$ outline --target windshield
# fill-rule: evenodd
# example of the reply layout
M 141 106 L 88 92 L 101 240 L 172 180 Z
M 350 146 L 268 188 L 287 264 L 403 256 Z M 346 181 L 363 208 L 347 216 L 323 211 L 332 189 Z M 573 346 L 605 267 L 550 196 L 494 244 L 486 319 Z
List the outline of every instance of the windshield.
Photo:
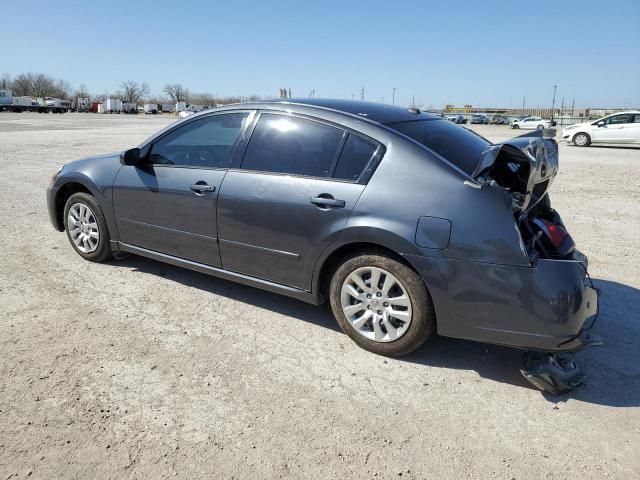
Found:
M 482 154 L 492 144 L 481 136 L 465 128 L 456 125 L 450 122 L 441 120 L 421 120 L 417 121 L 400 122 L 387 124 L 387 126 L 419 142 L 437 153 L 469 175 L 472 174 Z

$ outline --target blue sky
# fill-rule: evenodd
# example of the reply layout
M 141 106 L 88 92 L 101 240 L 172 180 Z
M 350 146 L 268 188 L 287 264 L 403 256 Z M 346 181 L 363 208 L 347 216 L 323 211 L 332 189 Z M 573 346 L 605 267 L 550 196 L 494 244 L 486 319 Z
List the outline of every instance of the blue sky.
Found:
M 198 0 L 24 1 L 2 3 L 0 36 L 0 73 L 42 72 L 68 80 L 74 87 L 84 82 L 93 93 L 115 92 L 122 80 L 148 81 L 153 93 L 160 93 L 166 83 L 178 82 L 195 92 L 208 92 L 219 95 L 276 95 L 279 88 L 290 87 L 294 96 L 308 96 L 312 89 L 321 97 L 358 98 L 364 85 L 366 100 L 391 102 L 392 90 L 396 87 L 396 104 L 410 104 L 413 95 L 418 103 L 438 107 L 450 102 L 456 104 L 520 106 L 525 93 L 528 106 L 550 106 L 554 83 L 558 85 L 557 103 L 576 101 L 576 106 L 640 106 L 640 0 L 490 1 L 429 0 L 417 1 L 232 1 L 222 2 Z

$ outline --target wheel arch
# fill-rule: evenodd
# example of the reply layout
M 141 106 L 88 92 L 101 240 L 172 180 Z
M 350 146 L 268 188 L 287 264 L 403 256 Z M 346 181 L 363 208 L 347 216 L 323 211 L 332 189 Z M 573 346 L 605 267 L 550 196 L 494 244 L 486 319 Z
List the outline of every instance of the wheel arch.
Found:
M 85 182 L 82 182 L 77 179 L 73 179 L 60 186 L 55 195 L 55 216 L 56 226 L 59 231 L 64 231 L 64 208 L 67 201 L 70 196 L 76 193 L 83 192 L 96 197 L 96 194 L 94 190 L 87 186 Z
M 593 140 L 591 135 L 586 131 L 582 130 L 579 130 L 577 131 L 571 135 L 571 143 L 574 143 L 574 140 L 577 135 L 582 134 L 588 137 L 589 142 L 590 144 Z

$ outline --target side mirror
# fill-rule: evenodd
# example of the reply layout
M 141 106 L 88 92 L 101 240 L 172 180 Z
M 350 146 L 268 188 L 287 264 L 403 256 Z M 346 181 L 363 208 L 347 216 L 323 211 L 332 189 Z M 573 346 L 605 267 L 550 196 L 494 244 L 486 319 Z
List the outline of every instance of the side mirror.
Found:
M 603 121 L 599 121 L 598 123 L 597 121 L 597 126 L 600 127 L 604 126 L 605 124 L 605 122 Z
M 124 165 L 135 166 L 139 163 L 140 159 L 140 148 L 132 148 L 125 151 L 120 155 L 121 163 Z

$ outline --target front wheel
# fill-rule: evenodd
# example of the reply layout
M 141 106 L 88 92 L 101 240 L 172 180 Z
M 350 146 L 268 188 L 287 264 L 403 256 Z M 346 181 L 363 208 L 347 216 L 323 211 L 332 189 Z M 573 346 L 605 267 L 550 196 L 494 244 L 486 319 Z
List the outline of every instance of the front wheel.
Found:
M 541 124 L 537 126 L 537 130 L 541 131 L 542 130 L 544 129 L 544 125 Z
M 108 259 L 113 255 L 110 246 L 110 237 L 104 216 L 95 198 L 87 193 L 79 192 L 70 196 L 65 205 L 64 214 L 64 224 L 69 241 L 78 254 L 87 260 L 95 262 L 101 262 Z
M 515 124 L 517 125 L 512 125 L 512 129 L 518 129 L 520 128 L 519 125 Z
M 430 296 L 421 277 L 409 267 L 389 257 L 375 253 L 364 253 L 345 260 L 337 269 L 333 275 L 329 291 L 331 309 L 340 327 L 356 344 L 369 351 L 380 355 L 398 356 L 407 354 L 417 349 L 434 333 L 436 324 L 435 314 Z
M 581 147 L 585 147 L 590 145 L 591 141 L 591 140 L 588 134 L 584 133 L 579 133 L 574 136 L 573 141 L 574 145 Z

